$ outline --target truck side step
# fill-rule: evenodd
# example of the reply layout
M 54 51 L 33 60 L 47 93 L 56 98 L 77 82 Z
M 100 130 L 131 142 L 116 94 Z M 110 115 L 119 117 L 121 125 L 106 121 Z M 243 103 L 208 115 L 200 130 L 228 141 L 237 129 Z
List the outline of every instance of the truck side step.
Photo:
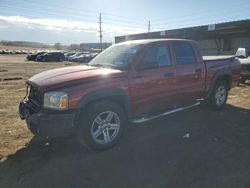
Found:
M 171 114 L 177 112 L 184 110 L 200 105 L 200 102 L 196 102 L 196 103 L 186 106 L 178 108 L 173 109 L 154 116 L 149 117 L 145 117 L 138 119 L 133 120 L 132 122 L 135 123 L 142 123 L 156 118 Z

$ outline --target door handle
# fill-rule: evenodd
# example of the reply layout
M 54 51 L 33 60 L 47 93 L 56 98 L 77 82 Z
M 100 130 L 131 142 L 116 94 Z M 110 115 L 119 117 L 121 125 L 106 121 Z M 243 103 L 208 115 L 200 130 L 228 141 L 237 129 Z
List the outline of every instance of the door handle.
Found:
M 172 72 L 168 72 L 170 73 L 166 73 L 165 72 L 164 77 L 168 78 L 166 77 L 173 77 L 174 75 L 174 73 Z
M 139 79 L 144 78 L 142 76 L 138 75 L 133 77 L 135 79 Z
M 196 69 L 195 68 L 195 73 L 199 73 L 202 72 L 202 69 L 200 68 Z
M 195 73 L 194 76 L 195 78 L 199 78 L 201 76 L 202 70 L 201 68 L 197 68 L 199 69 L 195 69 Z

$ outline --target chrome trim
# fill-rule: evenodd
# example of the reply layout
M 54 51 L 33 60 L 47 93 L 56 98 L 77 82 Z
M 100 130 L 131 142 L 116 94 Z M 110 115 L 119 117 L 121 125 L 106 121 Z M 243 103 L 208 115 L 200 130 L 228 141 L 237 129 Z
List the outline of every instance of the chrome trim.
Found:
M 194 103 L 194 104 L 183 107 L 170 110 L 158 115 L 150 117 L 145 117 L 138 119 L 133 120 L 132 122 L 137 124 L 138 123 L 142 123 L 156 118 L 171 114 L 177 112 L 184 110 L 200 105 L 200 102 L 198 102 Z

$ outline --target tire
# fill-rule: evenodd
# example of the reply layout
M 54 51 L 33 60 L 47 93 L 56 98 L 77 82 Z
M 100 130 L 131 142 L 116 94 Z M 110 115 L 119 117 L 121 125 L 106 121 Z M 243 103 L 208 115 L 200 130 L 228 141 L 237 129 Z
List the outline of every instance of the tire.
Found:
M 96 150 L 105 150 L 110 148 L 117 144 L 121 137 L 124 130 L 125 124 L 125 117 L 123 109 L 115 103 L 108 101 L 100 101 L 93 104 L 88 108 L 87 112 L 83 113 L 83 117 L 81 117 L 78 132 L 77 132 L 80 143 L 84 145 L 86 144 L 89 148 Z
M 207 105 L 213 110 L 220 110 L 226 103 L 228 95 L 228 87 L 227 83 L 223 80 L 217 80 L 215 84 L 212 92 L 206 101 Z

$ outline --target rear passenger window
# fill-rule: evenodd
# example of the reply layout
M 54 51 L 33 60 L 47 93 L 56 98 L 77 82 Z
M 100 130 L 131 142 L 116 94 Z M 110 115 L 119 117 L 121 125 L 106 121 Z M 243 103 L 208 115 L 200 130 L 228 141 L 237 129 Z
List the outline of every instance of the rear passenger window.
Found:
M 141 63 L 141 65 L 145 66 L 149 65 L 153 65 L 154 64 L 156 66 L 152 66 L 155 68 L 158 67 L 162 67 L 171 65 L 171 59 L 169 47 L 164 44 L 156 44 L 151 46 L 150 46 L 147 51 Z
M 191 45 L 187 43 L 175 43 L 174 46 L 174 48 L 176 56 L 177 64 L 191 64 L 196 63 L 196 57 L 194 53 L 193 49 Z
M 162 67 L 171 65 L 170 54 L 169 48 L 168 47 L 164 45 L 160 45 L 157 52 L 157 60 L 159 67 Z

